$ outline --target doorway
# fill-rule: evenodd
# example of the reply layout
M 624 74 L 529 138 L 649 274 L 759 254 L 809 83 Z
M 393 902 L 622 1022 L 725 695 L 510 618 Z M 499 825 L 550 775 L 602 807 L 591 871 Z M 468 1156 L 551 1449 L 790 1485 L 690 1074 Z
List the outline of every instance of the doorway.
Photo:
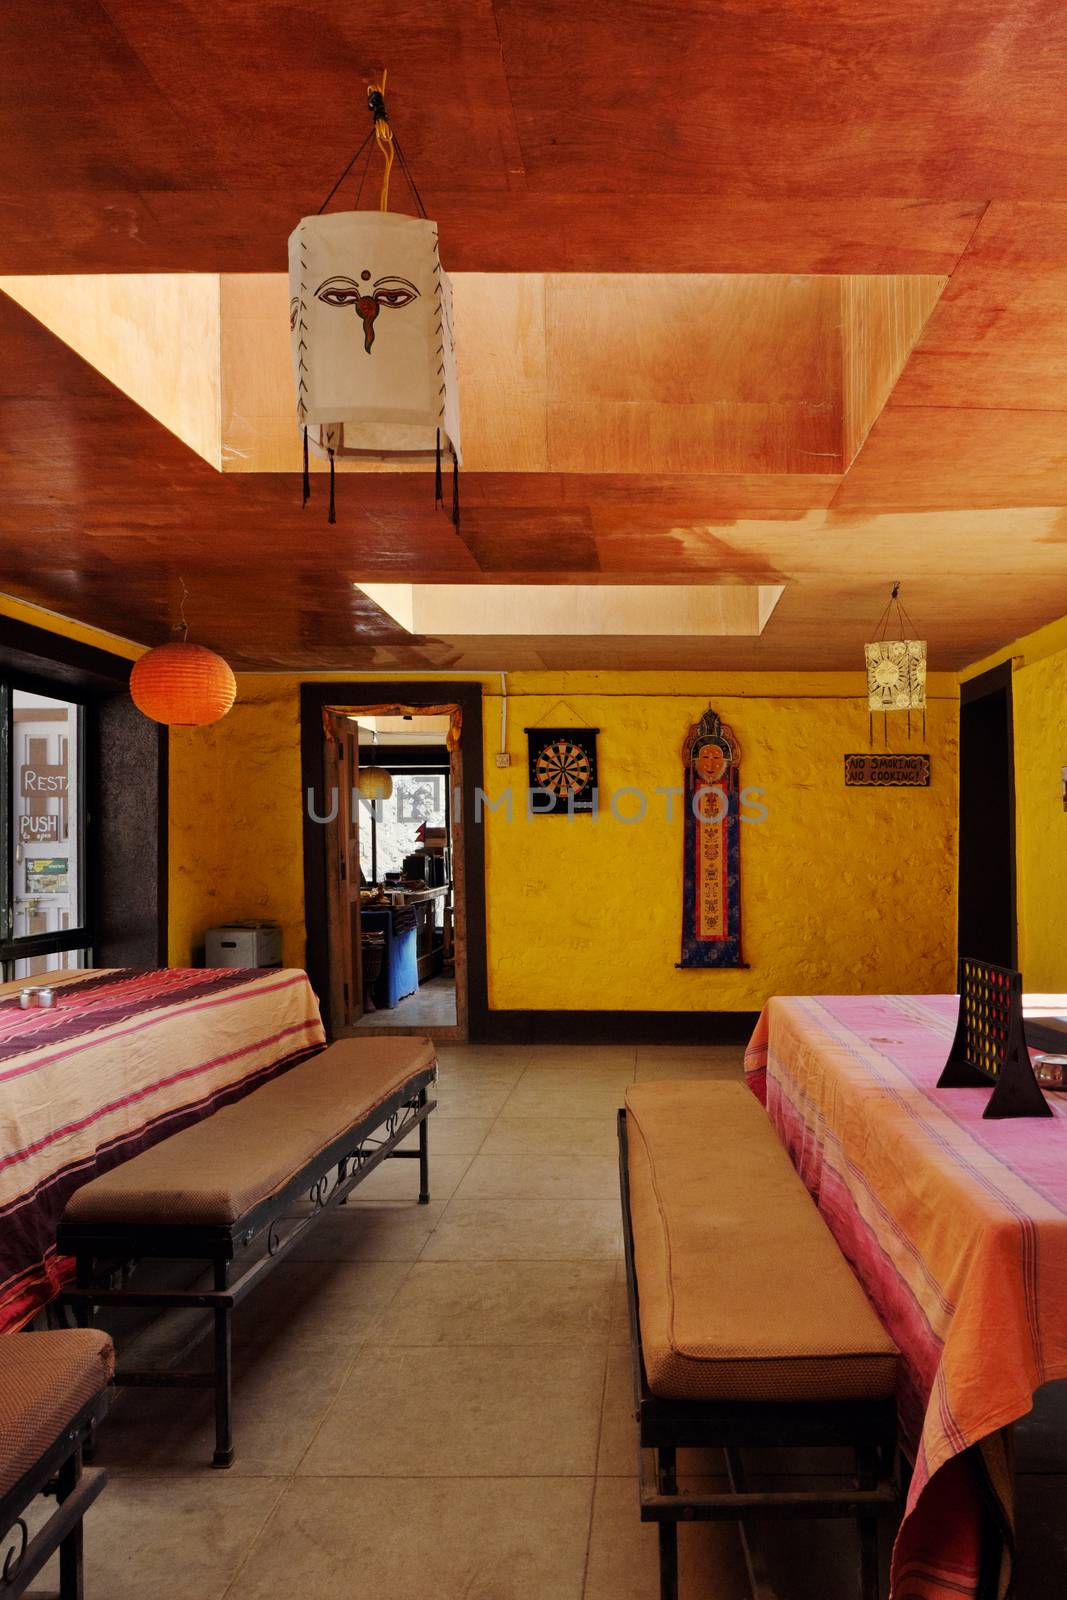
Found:
M 481 688 L 470 684 L 366 682 L 303 686 L 301 707 L 305 805 L 304 840 L 308 972 L 319 995 L 331 1037 L 359 1034 L 430 1033 L 437 1040 L 468 1040 L 472 1021 L 486 1011 L 483 849 L 477 791 L 482 779 Z
M 1009 968 L 1017 966 L 1017 940 L 1015 861 L 1015 791 L 1011 662 L 962 684 L 960 712 L 958 953 Z

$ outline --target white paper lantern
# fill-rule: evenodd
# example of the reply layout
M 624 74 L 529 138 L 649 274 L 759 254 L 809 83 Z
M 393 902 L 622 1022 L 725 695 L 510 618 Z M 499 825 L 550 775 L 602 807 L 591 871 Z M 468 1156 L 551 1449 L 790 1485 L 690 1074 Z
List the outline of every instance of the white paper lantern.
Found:
M 304 217 L 289 238 L 290 321 L 298 423 L 307 448 L 330 460 L 352 458 L 439 463 L 442 452 L 456 468 L 461 460 L 451 284 L 439 260 L 436 222 L 385 211 L 359 210 Z M 453 516 L 458 522 L 458 496 L 454 488 Z

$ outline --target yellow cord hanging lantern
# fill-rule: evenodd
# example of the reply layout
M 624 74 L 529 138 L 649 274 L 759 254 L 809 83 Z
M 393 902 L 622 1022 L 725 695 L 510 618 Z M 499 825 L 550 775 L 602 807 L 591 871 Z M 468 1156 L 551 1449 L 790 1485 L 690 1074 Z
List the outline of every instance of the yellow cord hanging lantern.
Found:
M 304 504 L 310 498 L 309 452 L 328 461 L 330 470 L 329 523 L 336 522 L 335 463 L 346 458 L 433 466 L 436 504 L 443 507 L 442 459 L 452 458 L 452 521 L 459 526 L 460 417 L 453 330 L 452 288 L 440 261 L 437 223 L 429 219 L 389 119 L 385 100 L 386 74 L 380 80 L 367 88 L 372 128 L 316 214 L 302 218 L 289 238 L 289 313 L 297 418 L 304 449 Z M 377 209 L 359 209 L 368 166 L 362 168 L 353 210 L 326 213 L 326 207 L 366 150 L 368 164 L 376 149 L 384 165 Z M 410 186 L 418 217 L 389 210 L 390 180 L 395 160 Z

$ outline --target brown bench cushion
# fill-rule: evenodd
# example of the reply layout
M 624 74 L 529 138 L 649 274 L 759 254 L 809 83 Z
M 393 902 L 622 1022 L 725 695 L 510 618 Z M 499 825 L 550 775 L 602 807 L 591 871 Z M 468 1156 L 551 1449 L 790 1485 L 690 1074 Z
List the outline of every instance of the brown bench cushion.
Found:
M 340 1041 L 254 1091 L 249 1096 L 167 1139 L 84 1185 L 68 1201 L 62 1223 L 125 1223 L 155 1225 L 228 1225 L 278 1190 L 316 1156 L 418 1074 L 435 1065 L 434 1043 L 421 1036 Z
M 111 1339 L 101 1331 L 84 1329 L 33 1333 L 13 1333 L 0 1336 L 0 1497 L 7 1493 L 44 1455 L 75 1416 L 106 1386 L 114 1370 L 114 1352 Z
M 690 1082 L 635 1084 L 626 1093 L 631 1218 L 639 1298 L 641 1339 L 648 1383 L 653 1394 L 674 1398 L 762 1401 L 820 1401 L 882 1398 L 894 1394 L 897 1354 L 756 1098 L 740 1083 Z

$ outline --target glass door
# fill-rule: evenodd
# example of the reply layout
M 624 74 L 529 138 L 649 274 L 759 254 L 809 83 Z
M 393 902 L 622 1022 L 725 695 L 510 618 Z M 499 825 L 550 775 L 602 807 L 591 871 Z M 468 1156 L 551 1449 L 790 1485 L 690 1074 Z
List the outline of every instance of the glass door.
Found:
M 63 968 L 91 966 L 91 937 L 87 926 L 86 859 L 85 707 L 82 703 L 4 682 L 0 687 L 0 847 L 3 853 L 0 875 L 0 963 L 3 979 L 34 979 Z

